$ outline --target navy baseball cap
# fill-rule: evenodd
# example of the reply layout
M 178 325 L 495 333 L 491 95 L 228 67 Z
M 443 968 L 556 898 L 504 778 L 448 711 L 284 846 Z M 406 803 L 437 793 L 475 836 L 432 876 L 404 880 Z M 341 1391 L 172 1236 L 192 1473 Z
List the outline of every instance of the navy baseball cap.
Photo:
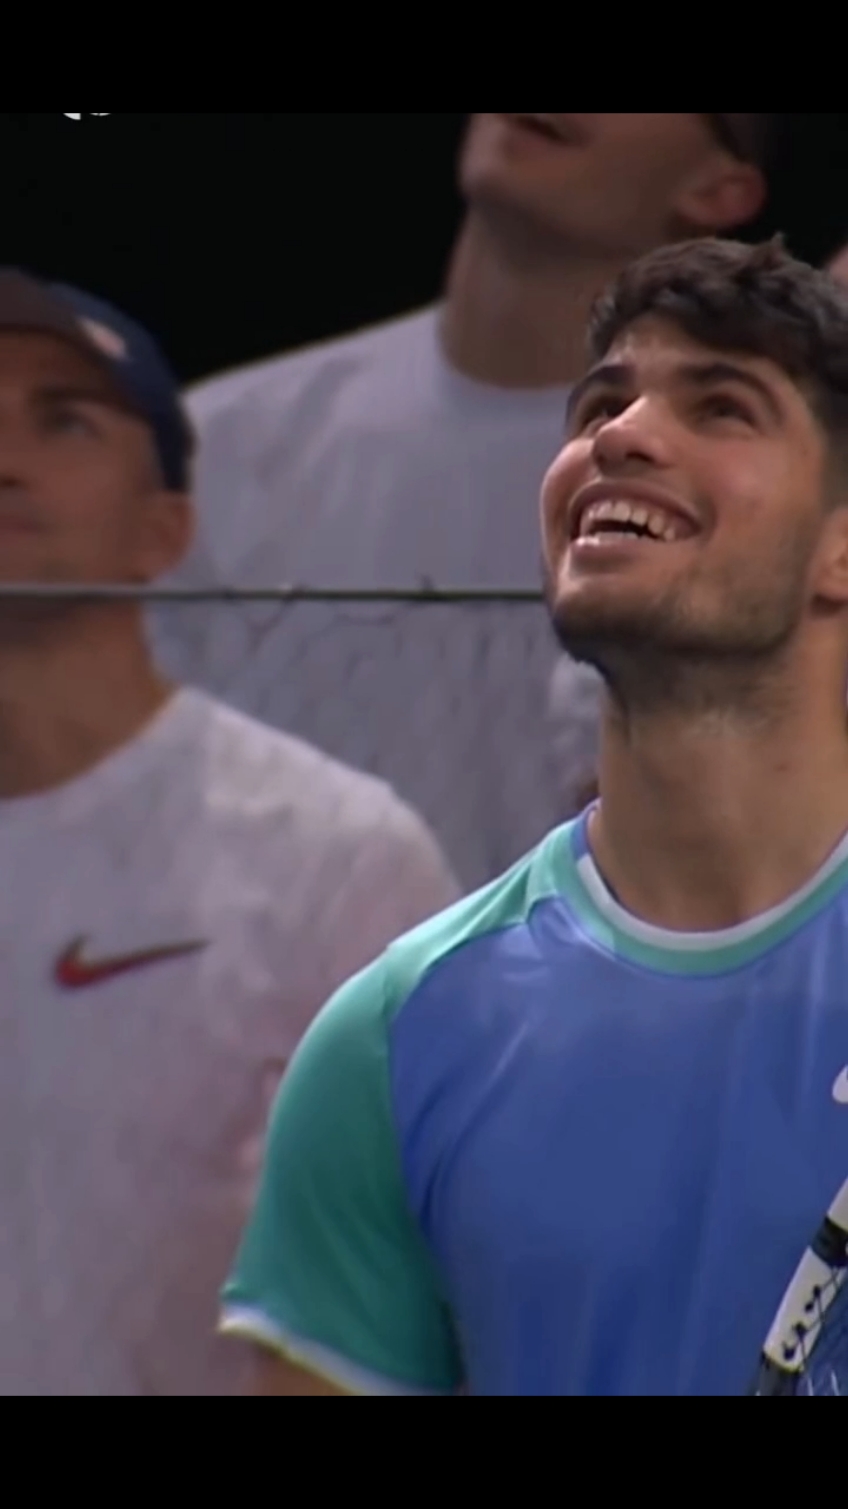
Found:
M 52 334 L 66 341 L 96 361 L 111 376 L 118 396 L 152 429 L 167 487 L 180 491 L 188 489 L 195 438 L 182 402 L 178 381 L 155 341 L 143 328 L 104 301 L 72 287 L 48 284 L 17 269 L 0 268 L 0 330 L 26 330 Z

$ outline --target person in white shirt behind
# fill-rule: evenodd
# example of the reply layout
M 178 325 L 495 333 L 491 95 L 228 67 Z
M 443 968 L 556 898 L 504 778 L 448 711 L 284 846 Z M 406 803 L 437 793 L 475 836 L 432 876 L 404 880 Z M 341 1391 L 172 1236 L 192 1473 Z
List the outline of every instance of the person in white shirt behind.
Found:
M 191 538 L 190 435 L 173 377 L 154 342 L 133 322 L 89 295 L 0 269 L 0 1022 L 0 1393 L 7 1396 L 209 1396 L 242 1388 L 231 1357 L 214 1337 L 218 1290 L 252 1197 L 268 1108 L 289 1057 L 329 993 L 403 933 L 457 898 L 457 887 L 425 826 L 385 786 L 160 675 L 149 654 L 138 594 L 96 594 L 98 583 L 142 588 L 173 567 Z
M 542 480 L 561 445 L 569 387 L 583 372 L 585 323 L 593 299 L 632 259 L 670 240 L 727 231 L 756 217 L 765 200 L 770 117 L 755 114 L 474 114 L 463 149 L 459 176 L 468 211 L 452 261 L 445 299 L 438 306 L 342 340 L 246 368 L 202 384 L 189 397 L 199 436 L 200 536 L 180 585 L 253 589 L 291 586 L 342 592 L 417 591 L 426 582 L 445 592 L 541 594 L 536 505 Z M 387 778 L 430 823 L 467 885 L 491 880 L 581 806 L 594 775 L 600 686 L 594 673 L 564 661 L 553 694 L 550 681 L 558 655 L 543 607 L 531 602 L 425 606 L 328 604 L 167 607 L 158 617 L 156 634 L 170 662 L 243 709 L 298 732 L 339 757 Z

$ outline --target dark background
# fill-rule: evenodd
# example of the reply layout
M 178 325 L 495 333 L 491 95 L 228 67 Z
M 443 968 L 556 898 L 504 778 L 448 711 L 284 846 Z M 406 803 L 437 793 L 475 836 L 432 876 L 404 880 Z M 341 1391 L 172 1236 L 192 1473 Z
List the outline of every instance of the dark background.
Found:
M 438 293 L 460 212 L 455 186 L 455 156 L 466 116 L 461 114 L 119 114 L 73 122 L 60 115 L 0 114 L 4 193 L 0 261 L 77 284 L 114 301 L 160 333 L 183 380 L 361 326 L 428 302 Z M 771 210 L 753 234 L 784 230 L 794 251 L 812 261 L 823 261 L 848 235 L 848 114 L 792 116 L 791 135 L 780 143 Z

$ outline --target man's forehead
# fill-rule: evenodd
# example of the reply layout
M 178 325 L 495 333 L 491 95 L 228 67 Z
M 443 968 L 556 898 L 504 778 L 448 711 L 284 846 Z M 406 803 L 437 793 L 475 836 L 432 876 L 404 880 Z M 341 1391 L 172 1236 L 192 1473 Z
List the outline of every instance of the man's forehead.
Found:
M 676 385 L 698 389 L 735 381 L 758 395 L 778 425 L 820 424 L 808 391 L 773 359 L 723 345 L 714 345 L 700 341 L 669 319 L 652 316 L 640 320 L 620 333 L 600 362 L 573 388 L 568 408 L 568 424 L 574 421 L 584 396 L 602 386 L 635 393 Z
M 697 340 L 672 321 L 652 316 L 641 320 L 628 327 L 616 340 L 600 365 L 629 366 L 637 369 L 651 365 L 671 368 L 688 367 L 695 363 L 709 363 L 728 360 L 729 354 L 726 347 L 719 348 Z M 736 364 L 762 368 L 772 366 L 767 360 L 744 352 L 734 352 L 730 358 Z
M 717 380 L 728 380 L 735 371 L 766 389 L 785 407 L 803 401 L 797 385 L 783 368 L 770 358 L 726 345 L 714 345 L 700 341 L 669 320 L 649 317 L 635 323 L 620 334 L 601 361 L 590 370 L 582 387 L 593 386 L 597 380 L 639 386 L 665 383 L 671 381 L 688 382 L 701 381 L 710 375 Z
M 100 397 L 105 404 L 125 406 L 114 381 L 105 367 L 94 354 L 90 355 L 57 335 L 36 331 L 0 330 L 0 382 L 7 386 L 14 384 L 31 390 L 52 388 L 77 389 L 94 399 Z

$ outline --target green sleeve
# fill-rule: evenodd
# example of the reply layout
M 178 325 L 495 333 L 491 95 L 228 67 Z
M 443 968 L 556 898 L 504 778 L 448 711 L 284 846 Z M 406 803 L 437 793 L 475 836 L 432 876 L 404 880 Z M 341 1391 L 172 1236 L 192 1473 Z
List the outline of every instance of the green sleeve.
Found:
M 390 1010 L 387 957 L 340 991 L 307 1035 L 284 1081 L 272 1117 L 264 1171 L 257 1203 L 224 1297 L 223 1329 L 268 1344 L 352 1391 L 454 1393 L 462 1383 L 462 1367 L 435 1267 L 407 1204 L 391 1106 L 388 1033 Z

